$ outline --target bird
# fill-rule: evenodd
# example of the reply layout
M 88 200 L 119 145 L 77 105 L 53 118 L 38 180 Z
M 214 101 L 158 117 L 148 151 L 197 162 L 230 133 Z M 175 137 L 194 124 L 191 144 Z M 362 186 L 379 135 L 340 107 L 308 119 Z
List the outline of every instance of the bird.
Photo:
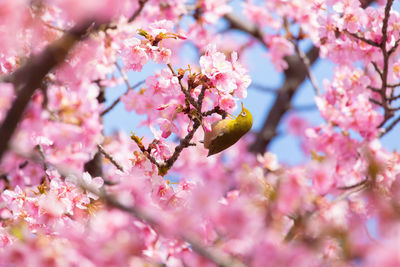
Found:
M 204 148 L 208 149 L 208 153 L 207 157 L 218 153 L 228 148 L 233 145 L 244 135 L 251 129 L 253 123 L 253 119 L 252 115 L 249 110 L 244 107 L 243 103 L 241 103 L 242 109 L 239 115 L 234 119 L 229 118 L 223 119 L 213 123 L 211 126 L 211 131 L 204 131 Z

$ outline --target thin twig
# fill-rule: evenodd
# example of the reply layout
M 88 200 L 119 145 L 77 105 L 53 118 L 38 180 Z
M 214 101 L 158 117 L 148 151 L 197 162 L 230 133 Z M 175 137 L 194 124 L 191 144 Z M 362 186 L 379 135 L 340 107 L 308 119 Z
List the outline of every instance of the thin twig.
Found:
M 219 107 L 220 106 L 217 106 L 212 109 L 208 111 L 202 113 L 202 115 L 203 117 L 210 116 L 216 113 L 222 116 L 223 119 L 227 117 L 227 112 Z
M 390 101 L 394 101 L 400 99 L 400 94 L 396 96 L 391 96 L 391 97 L 387 99 Z
M 369 101 L 377 105 L 382 106 L 385 104 L 381 102 L 380 102 L 377 100 L 371 97 L 370 96 Z
M 337 203 L 348 198 L 351 195 L 355 193 L 359 192 L 363 190 L 369 186 L 368 183 L 361 183 L 361 184 L 350 189 L 340 195 L 331 202 L 332 205 Z
M 41 18 L 41 22 L 46 26 L 47 26 L 47 27 L 60 32 L 66 33 L 68 31 L 64 29 L 51 24 L 47 22 L 42 19 Z
M 116 67 L 120 73 L 120 74 L 124 81 L 128 90 L 132 89 L 131 85 L 130 84 L 129 80 L 124 70 L 120 67 L 118 63 L 117 62 L 115 63 Z
M 162 166 L 168 169 L 172 167 L 172 166 L 178 158 L 182 150 L 187 147 L 190 146 L 190 142 L 194 135 L 194 134 L 200 126 L 201 125 L 200 122 L 199 123 L 196 119 L 193 125 L 193 129 L 186 135 L 184 139 L 181 139 L 181 140 L 178 146 L 176 146 L 173 155 L 165 162 L 166 163 Z
M 301 51 L 297 43 L 293 41 L 294 42 L 292 42 L 295 48 L 295 50 L 297 54 L 303 63 L 306 68 L 307 74 L 308 77 L 314 89 L 316 95 L 318 96 L 320 93 L 320 92 L 317 81 L 316 80 L 311 71 L 311 67 L 309 58 L 305 55 L 303 51 Z
M 374 61 L 371 62 L 374 68 L 377 72 L 381 78 L 382 79 L 383 79 L 383 75 L 381 70 L 380 69 Z
M 38 144 L 36 147 L 38 151 L 43 163 L 43 167 L 46 178 L 49 178 L 47 172 L 48 168 L 49 170 L 49 165 L 46 160 L 45 154 L 43 148 L 41 144 Z
M 386 49 L 386 43 L 388 38 L 387 34 L 388 22 L 390 14 L 390 10 L 393 2 L 393 0 L 388 0 L 385 7 L 385 16 L 383 20 L 382 33 L 382 39 L 381 48 L 383 56 L 383 64 L 382 79 L 381 94 L 382 100 L 384 103 L 386 99 L 387 79 L 388 73 L 389 57 L 388 53 Z M 385 118 L 386 120 L 389 116 L 386 104 L 384 105 L 385 113 Z
M 388 38 L 387 32 L 389 17 L 390 17 L 390 13 L 391 7 L 393 3 L 393 0 L 388 0 L 385 7 L 385 15 L 383 20 L 382 33 L 382 40 L 381 47 L 386 47 L 386 42 Z
M 400 87 L 400 83 L 395 83 L 397 84 L 387 84 L 387 87 L 394 88 L 398 87 L 399 85 Z
M 179 77 L 174 70 L 171 65 L 172 64 L 167 64 L 167 65 L 171 71 L 174 76 L 178 78 L 179 83 L 181 90 L 184 94 L 185 95 L 185 99 L 190 102 L 190 104 L 200 112 L 201 112 L 201 108 L 199 108 L 198 104 L 195 100 L 191 95 L 190 92 L 190 88 L 186 88 L 182 83 L 182 77 Z
M 252 82 L 249 88 L 250 89 L 254 89 L 259 90 L 259 91 L 268 93 L 275 94 L 277 93 L 277 89 L 264 86 L 264 85 L 253 83 Z
M 124 172 L 124 170 L 121 164 L 120 164 L 114 159 L 112 155 L 107 152 L 102 146 L 103 145 L 97 144 L 97 146 L 99 150 L 113 165 L 119 170 L 123 172 Z
M 356 188 L 366 183 L 367 183 L 368 179 L 365 179 L 361 181 L 352 185 L 348 186 L 337 187 L 337 189 L 342 190 L 348 190 Z
M 383 70 L 380 69 L 375 62 L 372 62 L 373 66 L 379 75 L 381 79 L 381 88 L 378 93 L 380 93 L 382 103 L 375 101 L 370 97 L 370 101 L 381 106 L 384 110 L 384 117 L 382 121 L 378 126 L 380 129 L 389 119 L 393 117 L 394 113 L 391 109 L 390 104 L 391 100 L 387 98 L 387 91 L 388 85 L 387 80 L 388 78 L 389 60 L 390 55 L 387 50 L 386 45 L 388 37 L 387 33 L 388 23 L 390 15 L 390 11 L 394 0 L 388 0 L 385 7 L 385 15 L 382 24 L 382 40 L 379 46 L 383 57 Z M 392 124 L 391 127 L 395 127 Z M 393 90 L 392 93 L 393 96 Z
M 400 116 L 399 116 L 390 124 L 388 125 L 380 135 L 380 137 L 382 137 L 392 130 L 396 125 L 396 124 L 400 122 Z
M 133 86 L 131 86 L 128 78 L 124 70 L 120 67 L 118 63 L 117 62 L 115 63 L 116 67 L 120 73 L 121 77 L 122 77 L 127 88 L 123 95 L 119 97 L 115 100 L 113 102 L 110 106 L 101 112 L 100 116 L 103 116 L 109 112 L 121 101 L 121 97 L 124 95 L 126 95 L 129 91 L 135 89 L 146 81 L 142 80 L 144 81 L 140 81 Z
M 103 110 L 100 114 L 100 116 L 104 116 L 105 115 L 109 112 L 121 101 L 121 97 L 129 92 L 129 90 L 131 90 L 135 89 L 141 85 L 146 81 L 143 80 L 138 82 L 130 88 L 127 89 L 124 93 L 124 94 L 119 97 L 115 100 L 113 102 L 110 106 Z
M 197 102 L 199 108 L 200 106 L 200 111 L 198 112 L 201 112 L 202 103 L 205 96 L 206 86 L 203 85 L 203 86 L 200 93 L 198 97 L 198 101 Z
M 393 54 L 400 44 L 400 39 L 398 39 L 395 43 L 395 44 L 388 52 L 389 55 Z
M 392 112 L 394 112 L 400 110 L 400 107 L 389 107 L 388 110 Z
M 380 45 L 374 41 L 367 39 L 355 33 L 351 33 L 347 30 L 345 28 L 344 32 L 349 35 L 355 38 L 372 46 L 377 47 L 378 47 L 379 49 Z
M 142 11 L 145 5 L 148 0 L 141 0 L 137 1 L 139 2 L 139 7 L 132 15 L 128 20 L 128 23 L 130 23 L 134 21 L 139 15 Z
M 152 149 L 149 144 L 149 147 L 147 148 L 146 149 L 142 142 L 141 138 L 140 138 L 133 133 L 131 135 L 131 139 L 135 142 L 141 151 L 150 161 L 152 163 L 155 165 L 156 165 L 160 173 L 160 167 L 161 165 L 157 161 L 151 154 L 151 149 Z
M 376 93 L 380 93 L 380 89 L 370 86 L 367 86 L 367 88 Z

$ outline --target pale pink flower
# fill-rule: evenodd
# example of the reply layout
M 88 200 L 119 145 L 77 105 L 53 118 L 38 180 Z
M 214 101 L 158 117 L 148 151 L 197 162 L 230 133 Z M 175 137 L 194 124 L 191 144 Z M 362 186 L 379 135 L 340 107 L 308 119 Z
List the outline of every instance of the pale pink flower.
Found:
M 236 100 L 231 96 L 233 95 L 227 94 L 229 95 L 225 95 L 221 96 L 220 100 L 219 101 L 219 106 L 224 110 L 228 112 L 232 112 L 236 107 Z
M 278 164 L 278 159 L 276 155 L 270 152 L 265 152 L 264 155 L 258 154 L 257 157 L 258 162 L 261 163 L 263 168 L 268 170 L 271 171 L 275 171 L 279 169 L 280 167 L 279 162 Z
M 146 29 L 148 32 L 148 33 L 154 37 L 160 34 L 164 34 L 173 32 L 173 29 L 174 25 L 172 21 L 168 20 L 160 20 L 150 24 Z
M 227 5 L 227 0 L 218 0 L 210 1 L 204 0 L 206 1 L 201 1 L 204 12 L 203 16 L 206 22 L 209 23 L 216 23 L 218 19 L 227 13 L 231 12 L 232 10 L 231 6 Z
M 1 91 L 0 98 L 0 122 L 3 120 L 14 98 L 14 88 L 12 84 L 10 83 L 0 83 L 0 93 Z
M 170 58 L 172 54 L 171 50 L 163 47 L 158 50 L 160 51 L 154 51 L 152 54 L 152 58 L 154 62 L 158 63 L 162 63 L 166 64 L 170 63 Z
M 84 187 L 88 192 L 87 193 L 88 197 L 93 199 L 95 200 L 99 198 L 100 191 L 99 191 L 102 186 L 103 186 L 104 182 L 102 178 L 100 177 L 96 177 L 92 178 L 90 174 L 88 172 L 84 172 L 82 175 L 82 184 Z
M 162 135 L 160 135 L 164 138 L 168 138 L 172 132 L 176 133 L 178 130 L 178 129 L 171 120 L 166 119 L 162 118 L 158 118 L 160 119 L 157 119 L 157 123 L 160 124 L 160 130 L 162 131 Z
M 293 135 L 300 136 L 300 137 L 304 135 L 305 131 L 309 126 L 307 121 L 300 117 L 296 115 L 292 115 L 288 120 L 288 128 L 289 132 Z
M 331 190 L 334 189 L 333 187 L 335 183 L 334 177 L 333 175 L 334 165 L 329 163 L 330 162 L 322 162 L 324 163 L 313 164 L 309 165 L 306 172 L 309 179 L 311 179 L 312 183 L 312 187 L 316 190 L 317 193 L 323 195 L 327 193 Z
M 269 49 L 268 55 L 275 67 L 277 71 L 282 71 L 288 67 L 287 63 L 284 59 L 284 57 L 290 55 L 294 53 L 294 49 L 293 44 L 288 41 L 287 39 L 280 36 L 273 36 L 265 41 L 268 43 Z
M 222 52 L 217 52 L 215 45 L 209 45 L 206 50 L 205 54 L 200 59 L 200 65 L 203 73 L 211 82 L 221 94 L 225 94 L 236 93 L 240 97 L 246 96 L 246 89 L 250 83 L 250 79 L 245 70 L 240 64 L 237 60 L 237 56 L 236 53 L 232 53 L 232 62 L 227 61 L 225 56 Z
M 123 57 L 125 68 L 134 70 L 135 71 L 141 71 L 144 65 L 149 61 L 150 57 L 147 50 L 145 46 L 142 45 L 140 40 L 134 37 L 131 38 L 123 41 L 125 46 L 122 51 L 121 53 Z
M 271 13 L 265 8 L 262 6 L 255 5 L 251 3 L 247 2 L 245 2 L 244 4 L 243 2 L 244 10 L 244 14 L 246 18 L 255 23 L 259 26 L 262 27 L 266 26 L 277 30 L 281 28 L 281 22 L 273 17 Z

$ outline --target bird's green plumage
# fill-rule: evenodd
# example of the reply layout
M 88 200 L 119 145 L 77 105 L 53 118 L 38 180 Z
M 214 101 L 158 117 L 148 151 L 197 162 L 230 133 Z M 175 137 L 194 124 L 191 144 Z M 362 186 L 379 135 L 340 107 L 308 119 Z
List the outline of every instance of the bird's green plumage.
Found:
M 234 144 L 245 134 L 251 129 L 253 121 L 252 114 L 242 105 L 242 110 L 236 119 L 225 119 L 217 122 L 213 124 L 210 132 L 205 132 L 204 141 L 204 147 L 209 149 L 208 156 L 218 153 L 228 148 Z

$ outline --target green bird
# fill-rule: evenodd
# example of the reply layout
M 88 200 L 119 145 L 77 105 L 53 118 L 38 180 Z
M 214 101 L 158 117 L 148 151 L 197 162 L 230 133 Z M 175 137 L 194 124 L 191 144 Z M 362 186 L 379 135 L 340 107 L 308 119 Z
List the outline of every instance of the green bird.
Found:
M 244 135 L 251 129 L 253 123 L 253 119 L 250 111 L 246 109 L 242 102 L 242 109 L 239 115 L 234 119 L 227 118 L 213 123 L 209 132 L 205 131 L 204 140 L 204 147 L 209 150 L 208 156 L 210 156 L 220 152 L 228 148 L 234 144 Z

